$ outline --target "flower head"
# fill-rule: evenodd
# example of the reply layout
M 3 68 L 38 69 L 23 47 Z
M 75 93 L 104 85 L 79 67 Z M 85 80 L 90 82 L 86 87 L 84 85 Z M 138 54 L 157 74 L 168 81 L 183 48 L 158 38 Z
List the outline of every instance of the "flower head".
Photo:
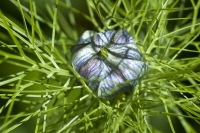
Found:
M 122 29 L 118 31 L 112 30 L 98 33 L 91 31 L 85 31 L 78 41 L 76 45 L 72 48 L 73 52 L 72 63 L 73 68 L 83 77 L 88 80 L 86 83 L 93 91 L 97 92 L 98 96 L 105 99 L 111 99 L 117 94 L 121 92 L 130 92 L 133 88 L 138 82 L 139 78 L 141 78 L 147 70 L 148 66 L 143 57 L 141 53 L 137 47 L 133 38 L 131 34 L 130 34 L 125 30 Z

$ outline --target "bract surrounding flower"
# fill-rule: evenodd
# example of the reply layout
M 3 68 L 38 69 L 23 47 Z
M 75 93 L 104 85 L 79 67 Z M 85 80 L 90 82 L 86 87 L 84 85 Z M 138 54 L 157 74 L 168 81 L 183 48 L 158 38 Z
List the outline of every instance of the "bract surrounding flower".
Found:
M 73 56 L 72 59 L 72 66 L 81 76 L 85 78 L 88 86 L 95 92 L 97 92 L 98 96 L 105 99 L 110 99 L 121 92 L 130 92 L 137 84 L 139 80 L 147 71 L 148 67 L 147 63 L 144 59 L 137 46 L 136 45 L 134 40 L 131 34 L 130 34 L 125 30 L 122 29 L 118 31 L 111 30 L 99 33 L 92 31 L 85 31 L 78 41 L 76 45 L 72 47 Z

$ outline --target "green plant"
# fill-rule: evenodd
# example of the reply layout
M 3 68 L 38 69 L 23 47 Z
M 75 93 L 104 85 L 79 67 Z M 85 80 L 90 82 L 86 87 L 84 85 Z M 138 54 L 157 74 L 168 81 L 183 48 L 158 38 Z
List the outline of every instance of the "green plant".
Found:
M 199 13 L 200 1 L 190 0 L 157 0 L 153 1 L 147 0 L 88 0 L 84 1 L 56 0 L 47 1 L 28 0 L 10 0 L 8 3 L 16 6 L 20 15 L 19 20 L 14 14 L 10 14 L 3 10 L 3 5 L 0 14 L 0 131 L 3 132 L 69 132 L 140 132 L 163 133 L 176 132 L 197 133 L 199 130 L 200 109 L 199 105 L 200 89 L 200 80 L 199 76 L 200 70 L 200 60 L 199 56 L 200 50 L 199 40 L 200 28 L 200 20 Z M 133 94 L 122 94 L 109 101 L 100 99 L 88 88 L 83 79 L 71 66 L 71 54 L 70 50 L 71 46 L 75 45 L 78 38 L 87 29 L 98 31 L 125 28 L 133 35 L 149 64 L 149 72 L 145 79 L 140 82 L 134 89 Z

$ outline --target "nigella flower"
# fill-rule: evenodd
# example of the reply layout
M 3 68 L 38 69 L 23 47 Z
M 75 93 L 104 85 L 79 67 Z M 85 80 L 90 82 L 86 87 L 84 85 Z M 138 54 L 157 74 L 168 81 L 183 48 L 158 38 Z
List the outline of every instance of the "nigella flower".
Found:
M 81 76 L 85 78 L 88 86 L 95 92 L 97 92 L 98 96 L 105 99 L 111 99 L 117 94 L 121 92 L 130 92 L 137 84 L 139 80 L 147 71 L 148 67 L 141 53 L 136 45 L 134 40 L 131 34 L 130 34 L 125 30 L 122 29 L 118 31 L 111 30 L 99 33 L 91 31 L 85 31 L 78 41 L 76 45 L 72 47 L 73 56 L 72 59 L 72 66 Z

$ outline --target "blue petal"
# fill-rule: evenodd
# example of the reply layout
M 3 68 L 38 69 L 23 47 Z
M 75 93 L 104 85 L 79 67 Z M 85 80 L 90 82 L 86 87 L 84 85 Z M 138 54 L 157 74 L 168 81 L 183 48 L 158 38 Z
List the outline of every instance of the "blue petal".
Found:
M 120 86 L 118 85 L 123 84 L 124 80 L 122 76 L 120 74 L 113 71 L 113 72 L 102 81 L 100 83 L 98 90 L 98 96 L 104 98 L 112 98 L 115 94 L 119 93 L 120 89 L 119 91 Z
M 90 61 L 90 57 L 91 58 L 97 53 L 92 49 L 91 45 L 87 45 L 87 46 L 81 49 L 76 53 L 74 55 L 72 59 L 73 60 L 72 65 L 73 66 L 75 70 L 79 71 L 79 70 L 84 64 L 88 62 L 89 59 Z
M 98 78 L 98 74 L 99 76 L 103 68 L 102 67 L 102 61 L 98 59 L 98 57 L 96 56 L 92 58 L 84 65 L 83 65 L 79 72 L 81 76 L 85 77 L 87 79 L 91 80 L 96 79 L 97 76 Z
M 131 48 L 123 45 L 113 45 L 109 47 L 108 50 L 113 53 L 110 53 L 117 57 L 132 59 L 137 60 L 142 60 L 142 57 L 139 51 L 138 50 L 138 49 Z
M 118 31 L 114 36 L 113 40 L 114 44 L 117 43 L 115 44 L 120 44 L 124 45 L 126 43 L 133 43 L 134 41 L 133 37 L 125 30 L 122 29 Z
M 96 47 L 100 48 L 101 47 L 106 46 L 106 43 L 107 45 L 109 41 L 107 39 L 103 33 L 96 33 L 98 34 L 94 34 L 93 41 Z
M 99 83 L 100 82 L 106 78 L 111 72 L 112 71 L 110 67 L 106 66 L 106 65 L 103 61 L 98 58 L 98 56 L 96 56 L 92 58 L 84 65 L 83 65 L 79 72 L 80 74 L 80 75 L 89 80 L 89 84 L 88 85 L 92 90 L 96 91 L 98 87 Z
M 114 55 L 109 54 L 108 59 L 107 57 L 108 63 L 109 61 L 111 65 L 116 66 L 119 71 L 122 72 L 124 78 L 129 81 L 133 81 L 131 83 L 134 87 L 139 77 L 141 77 L 141 75 L 147 70 L 144 67 L 147 65 L 144 62 L 136 60 L 130 59 L 121 58 L 113 56 Z
M 108 41 L 108 43 L 110 43 L 113 37 L 116 32 L 115 30 L 110 30 L 105 32 L 104 33 L 104 34 Z
M 85 65 L 83 65 L 79 72 L 80 74 L 81 75 L 90 81 L 101 81 L 112 71 L 110 67 L 106 65 L 103 61 L 98 58 L 98 56 L 96 56 L 92 57 Z
M 137 80 L 143 73 L 143 68 L 145 64 L 144 63 L 144 62 L 139 61 L 135 60 L 125 59 L 120 63 L 119 68 L 119 70 L 123 72 L 124 77 L 128 80 Z
M 84 32 L 79 39 L 77 43 L 78 44 L 83 44 L 90 43 L 92 40 L 93 35 L 97 32 L 87 30 L 87 31 Z

